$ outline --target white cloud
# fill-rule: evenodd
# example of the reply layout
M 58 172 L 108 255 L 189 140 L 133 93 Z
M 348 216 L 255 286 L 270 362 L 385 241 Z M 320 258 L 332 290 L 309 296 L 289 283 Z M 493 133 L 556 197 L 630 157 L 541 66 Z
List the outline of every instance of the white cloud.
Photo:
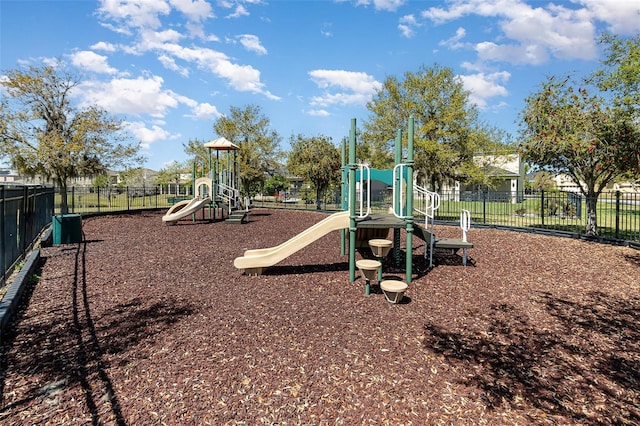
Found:
M 476 50 L 478 54 L 478 58 L 482 61 L 502 61 L 514 64 L 526 64 L 539 65 L 547 62 L 549 58 L 547 50 L 542 46 L 533 44 L 526 46 L 511 44 L 512 45 L 504 44 L 499 45 L 492 42 L 484 42 L 476 44 Z
M 634 35 L 640 30 L 640 0 L 577 0 L 577 3 L 584 5 L 594 19 L 601 21 L 607 24 L 610 32 L 620 35 Z
M 190 21 L 196 21 L 198 22 L 213 16 L 212 13 L 211 5 L 207 2 L 203 0 L 170 0 L 171 5 L 181 12 L 187 16 Z
M 140 141 L 142 148 L 149 149 L 150 145 L 161 140 L 174 139 L 180 135 L 173 135 L 168 131 L 157 125 L 153 125 L 149 129 L 145 123 L 137 121 L 135 122 L 124 122 L 123 125 L 136 139 Z
M 249 12 L 247 10 L 243 5 L 239 4 L 237 4 L 235 9 L 232 13 L 226 16 L 227 19 L 232 19 L 239 18 L 243 16 L 249 16 Z
M 460 41 L 466 36 L 466 30 L 460 26 L 456 31 L 456 34 L 450 38 L 446 40 L 440 41 L 439 45 L 448 47 L 454 50 L 461 48 L 466 45 Z
M 405 3 L 405 0 L 358 0 L 355 5 L 360 5 L 367 6 L 372 4 L 376 10 L 381 10 L 393 12 L 397 10 L 401 6 Z
M 137 28 L 141 27 L 152 28 L 159 28 L 161 23 L 158 15 L 168 15 L 171 9 L 168 3 L 164 0 L 100 0 L 101 5 L 98 11 L 99 16 L 110 19 L 127 27 L 132 27 Z
M 517 63 L 541 64 L 547 61 L 551 55 L 560 59 L 594 59 L 598 55 L 595 38 L 595 26 L 592 13 L 583 8 L 570 8 L 563 5 L 547 4 L 542 7 L 534 7 L 520 0 L 455 0 L 446 8 L 430 8 L 422 12 L 422 16 L 438 24 L 473 15 L 484 17 L 499 18 L 498 24 L 503 33 L 497 40 L 477 43 L 476 48 L 483 60 L 503 61 Z
M 237 36 L 237 38 L 242 46 L 249 51 L 255 52 L 259 55 L 263 55 L 267 54 L 267 49 L 262 46 L 260 40 L 257 36 L 250 34 L 244 34 Z
M 403 36 L 407 38 L 412 38 L 415 34 L 415 28 L 422 26 L 420 25 L 413 14 L 402 16 L 399 20 L 398 28 Z
M 90 104 L 97 105 L 114 114 L 150 115 L 156 117 L 164 117 L 170 108 L 175 108 L 181 103 L 186 103 L 186 99 L 168 90 L 162 90 L 163 80 L 159 75 L 148 78 L 141 77 L 134 79 L 119 78 L 106 82 L 91 81 L 83 82 L 79 87 L 79 93 L 83 100 L 85 105 Z
M 93 45 L 89 47 L 94 50 L 99 50 L 107 52 L 115 52 L 117 49 L 116 45 L 115 45 L 111 43 L 101 41 L 101 42 L 96 43 Z
M 504 86 L 510 78 L 511 74 L 505 71 L 490 73 L 479 73 L 468 75 L 462 75 L 458 76 L 462 82 L 466 90 L 470 91 L 470 101 L 475 104 L 481 109 L 487 108 L 487 100 L 497 96 L 505 97 L 509 95 L 508 91 Z
M 330 115 L 331 114 L 327 111 L 323 109 L 313 109 L 315 110 L 311 110 L 307 111 L 307 115 L 311 116 L 320 117 L 325 117 Z
M 190 73 L 188 68 L 179 66 L 175 61 L 174 58 L 168 56 L 163 54 L 158 57 L 158 59 L 165 68 L 176 72 L 185 77 L 188 77 Z
M 215 106 L 208 103 L 200 103 L 192 108 L 193 114 L 192 116 L 198 119 L 216 119 L 222 116 Z
M 346 105 L 355 104 L 364 104 L 370 100 L 373 95 L 382 87 L 382 84 L 364 72 L 355 72 L 340 70 L 315 70 L 308 73 L 312 80 L 320 89 L 329 89 L 334 88 L 338 89 L 338 93 L 326 93 L 321 96 L 316 96 L 312 98 L 311 104 L 315 106 L 326 106 L 336 104 Z
M 71 63 L 76 67 L 98 73 L 109 74 L 113 74 L 118 73 L 116 69 L 108 65 L 107 58 L 106 56 L 99 55 L 92 51 L 78 51 L 70 54 Z
M 232 63 L 227 56 L 223 53 L 206 48 L 189 48 L 174 44 L 168 43 L 158 47 L 167 53 L 188 62 L 195 62 L 201 68 L 208 70 L 217 76 L 228 80 L 231 86 L 238 91 L 245 91 L 263 94 L 271 99 L 278 99 L 280 98 L 265 90 L 264 85 L 260 80 L 260 71 L 248 65 L 240 65 Z

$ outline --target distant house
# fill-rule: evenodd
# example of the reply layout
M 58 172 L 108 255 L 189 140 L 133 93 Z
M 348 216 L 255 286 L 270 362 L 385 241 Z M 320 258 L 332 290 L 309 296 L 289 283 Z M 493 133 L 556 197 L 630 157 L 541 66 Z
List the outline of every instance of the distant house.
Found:
M 33 177 L 23 176 L 13 170 L 4 169 L 0 171 L 0 183 L 32 184 L 47 185 L 54 185 L 53 181 L 42 176 L 38 175 Z M 141 171 L 140 183 L 136 186 L 154 186 L 158 172 L 151 169 L 142 168 Z M 83 176 L 70 179 L 68 182 L 68 187 L 93 187 L 95 176 Z M 111 185 L 116 185 L 124 183 L 120 172 L 108 170 L 107 175 Z M 185 173 L 185 181 L 188 182 L 192 178 L 189 173 L 188 177 Z
M 8 169 L 1 169 L 0 172 L 0 184 L 16 183 L 19 178 L 19 177 L 18 173 L 12 170 Z
M 507 154 L 503 155 L 492 155 L 474 156 L 475 163 L 482 168 L 493 183 L 487 192 L 494 199 L 497 197 L 504 201 L 509 201 L 513 203 L 521 202 L 525 187 L 525 178 L 524 163 L 519 154 Z M 479 191 L 478 185 L 464 184 L 456 181 L 453 185 L 443 190 L 442 198 L 457 201 L 476 197 Z
M 555 176 L 554 180 L 556 184 L 556 188 L 562 191 L 569 192 L 580 192 L 580 186 L 586 188 L 585 183 L 576 183 L 569 175 L 560 173 Z M 628 181 L 626 182 L 611 182 L 605 187 L 605 191 L 619 191 L 623 193 L 640 193 L 640 185 L 636 182 Z

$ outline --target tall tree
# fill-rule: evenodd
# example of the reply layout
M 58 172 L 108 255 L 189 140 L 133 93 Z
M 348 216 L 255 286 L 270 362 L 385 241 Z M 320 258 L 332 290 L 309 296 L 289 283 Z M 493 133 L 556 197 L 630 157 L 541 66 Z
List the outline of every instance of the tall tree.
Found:
M 603 67 L 595 72 L 593 77 L 600 90 L 611 93 L 614 106 L 622 113 L 637 117 L 640 112 L 640 35 L 625 39 L 609 34 L 604 34 L 601 40 L 606 49 L 606 56 L 602 63 Z
M 619 109 L 607 104 L 607 100 L 599 94 L 591 94 L 585 86 L 574 83 L 568 78 L 561 80 L 551 77 L 542 85 L 540 90 L 527 98 L 525 108 L 522 114 L 523 120 L 520 148 L 526 159 L 540 169 L 558 173 L 564 173 L 570 176 L 586 199 L 587 214 L 586 235 L 598 235 L 596 207 L 599 196 L 608 183 L 628 172 L 637 173 L 640 167 L 640 130 L 638 122 L 630 119 L 628 114 L 621 114 Z
M 275 130 L 270 129 L 270 120 L 262 114 L 260 106 L 254 105 L 249 105 L 244 108 L 231 107 L 229 115 L 223 116 L 216 120 L 213 126 L 214 132 L 239 146 L 240 175 L 242 190 L 245 194 L 252 195 L 260 191 L 266 179 L 280 170 L 281 166 L 280 159 L 283 155 L 279 147 L 281 138 Z
M 81 176 L 89 176 L 103 172 L 108 168 L 123 166 L 140 161 L 139 144 L 131 141 L 129 135 L 124 131 L 121 121 L 95 106 L 80 108 L 72 103 L 72 93 L 80 82 L 63 67 L 45 66 L 38 67 L 32 66 L 25 70 L 9 70 L 0 84 L 4 86 L 0 122 L 0 156 L 4 156 L 23 174 L 30 176 L 40 175 L 52 180 L 61 190 L 61 210 L 64 215 L 68 212 L 67 186 L 70 179 Z
M 209 171 L 209 150 L 204 145 L 207 141 L 202 141 L 196 138 L 195 139 L 191 139 L 185 144 L 183 144 L 185 151 L 191 158 L 190 162 L 191 164 L 195 163 L 200 166 L 204 168 L 204 174 L 207 174 Z
M 388 168 L 394 160 L 392 145 L 398 129 L 406 129 L 408 118 L 414 116 L 414 151 L 415 169 L 419 180 L 427 181 L 435 190 L 446 181 L 452 179 L 465 181 L 479 172 L 473 160 L 474 153 L 488 150 L 487 144 L 491 142 L 490 129 L 479 122 L 477 109 L 469 100 L 469 94 L 450 68 L 435 65 L 431 68 L 421 67 L 417 73 L 406 72 L 402 81 L 393 76 L 388 77 L 381 88 L 367 105 L 372 114 L 369 120 L 364 124 L 363 143 L 370 145 L 370 149 L 359 152 L 369 152 L 371 165 L 377 168 Z M 406 130 L 402 136 L 406 145 Z
M 156 181 L 161 185 L 167 184 L 168 188 L 171 183 L 175 184 L 175 195 L 178 196 L 178 190 L 180 181 L 180 177 L 183 172 L 189 168 L 177 161 L 173 161 L 158 171 L 158 176 L 157 174 Z M 170 189 L 168 189 L 167 193 L 170 193 Z
M 294 136 L 292 135 L 290 139 L 291 150 L 288 157 L 287 167 L 289 172 L 304 179 L 312 183 L 316 190 L 316 209 L 320 209 L 322 196 L 326 190 L 330 188 L 332 184 L 339 182 L 340 178 L 341 162 L 341 154 L 339 149 L 333 145 L 331 138 L 322 135 L 309 138 L 304 137 L 301 135 Z

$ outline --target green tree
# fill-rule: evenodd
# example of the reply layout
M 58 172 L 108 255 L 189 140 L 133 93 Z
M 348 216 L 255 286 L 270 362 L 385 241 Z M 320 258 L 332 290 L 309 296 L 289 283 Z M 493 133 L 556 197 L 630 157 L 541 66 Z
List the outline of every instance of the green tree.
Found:
M 202 141 L 196 138 L 197 139 L 191 139 L 185 144 L 183 144 L 185 151 L 191 158 L 189 161 L 190 164 L 196 163 L 200 167 L 204 167 L 204 174 L 209 173 L 209 149 L 204 146 L 207 141 Z
M 289 186 L 289 182 L 285 176 L 277 174 L 266 180 L 263 190 L 265 194 L 271 195 L 279 191 L 286 190 Z
M 441 186 L 445 181 L 453 179 L 463 181 L 478 177 L 481 172 L 473 160 L 474 154 L 494 150 L 491 146 L 496 144 L 491 137 L 499 134 L 479 122 L 477 109 L 469 100 L 469 94 L 450 68 L 436 65 L 430 68 L 421 67 L 417 73 L 406 72 L 402 81 L 393 76 L 388 77 L 381 88 L 367 105 L 372 114 L 369 120 L 364 123 L 363 142 L 371 147 L 358 151 L 368 153 L 371 166 L 378 168 L 389 168 L 393 163 L 394 158 L 392 146 L 398 129 L 403 129 L 403 143 L 406 147 L 406 130 L 408 118 L 414 116 L 414 155 L 416 176 L 419 181 L 427 181 L 434 190 Z
M 109 177 L 107 173 L 103 173 L 98 175 L 94 178 L 92 183 L 95 190 L 97 192 L 104 190 L 108 203 L 108 207 L 111 207 L 112 199 L 112 187 L 111 182 Z
M 628 114 L 621 114 L 619 109 L 607 104 L 607 100 L 599 94 L 591 94 L 586 87 L 573 83 L 569 77 L 561 81 L 551 76 L 542 86 L 540 90 L 526 99 L 526 104 L 523 114 L 522 137 L 520 148 L 525 158 L 540 169 L 556 173 L 565 173 L 571 177 L 586 198 L 587 220 L 585 232 L 589 235 L 598 235 L 596 208 L 598 198 L 608 183 L 630 171 L 637 173 L 640 161 L 640 130 L 637 122 L 630 120 Z
M 166 166 L 159 170 L 157 175 L 156 180 L 160 185 L 166 185 L 169 187 L 170 184 L 175 184 L 175 195 L 178 196 L 178 189 L 180 181 L 180 176 L 185 169 L 184 165 L 177 161 L 173 161 Z M 168 194 L 171 191 L 168 189 Z
M 538 191 L 542 190 L 547 191 L 552 190 L 556 187 L 556 183 L 554 179 L 552 174 L 547 171 L 543 170 L 535 174 L 531 188 Z
M 614 106 L 622 113 L 637 117 L 640 112 L 640 35 L 625 39 L 609 34 L 604 34 L 601 40 L 606 49 L 606 57 L 602 63 L 603 67 L 593 74 L 593 79 L 601 91 L 611 93 Z
M 338 148 L 333 145 L 331 138 L 320 135 L 315 137 L 306 138 L 301 135 L 294 136 L 292 135 L 290 139 L 291 150 L 288 157 L 287 167 L 290 173 L 312 183 L 316 190 L 316 208 L 319 210 L 321 206 L 322 195 L 330 188 L 332 184 L 339 182 L 341 174 L 341 154 Z
M 72 104 L 72 94 L 80 81 L 62 67 L 46 66 L 37 67 L 33 66 L 25 70 L 10 70 L 0 82 L 4 86 L 0 122 L 0 155 L 7 159 L 23 174 L 30 176 L 40 175 L 52 180 L 61 190 L 61 210 L 63 214 L 68 213 L 67 186 L 70 179 L 81 176 L 89 176 L 102 173 L 108 168 L 123 167 L 129 164 L 140 162 L 138 143 L 134 143 L 123 129 L 122 122 L 95 106 L 80 108 Z
M 248 105 L 243 109 L 231 106 L 229 115 L 220 117 L 213 125 L 214 132 L 239 146 L 240 179 L 243 193 L 250 195 L 254 195 L 259 192 L 268 176 L 273 176 L 281 167 L 280 159 L 284 155 L 279 148 L 281 138 L 275 130 L 270 129 L 270 120 L 262 114 L 260 106 L 255 105 Z

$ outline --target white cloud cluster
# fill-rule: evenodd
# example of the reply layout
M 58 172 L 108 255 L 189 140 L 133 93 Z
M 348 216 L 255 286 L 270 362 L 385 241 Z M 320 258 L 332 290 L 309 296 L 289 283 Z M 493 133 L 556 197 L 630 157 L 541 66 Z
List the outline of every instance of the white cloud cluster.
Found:
M 570 3 L 561 4 L 529 2 L 522 0 L 455 0 L 450 2 L 447 8 L 432 7 L 423 11 L 420 16 L 437 24 L 448 22 L 469 16 L 496 18 L 501 32 L 496 40 L 478 42 L 475 47 L 481 61 L 499 61 L 520 64 L 541 64 L 547 62 L 551 56 L 561 59 L 595 59 L 598 54 L 596 36 L 596 26 L 598 22 L 605 23 L 610 31 L 623 35 L 635 34 L 640 28 L 640 0 L 575 0 Z
M 640 0 L 575 0 L 559 3 L 518 0 L 452 0 L 447 2 L 446 7 L 430 7 L 422 11 L 420 17 L 437 25 L 469 17 L 494 18 L 498 31 L 494 38 L 472 43 L 465 41 L 466 29 L 460 26 L 454 35 L 439 44 L 453 50 L 464 48 L 475 51 L 478 60 L 473 66 L 478 72 L 460 77 L 467 89 L 472 93 L 471 100 L 481 108 L 486 108 L 488 99 L 508 95 L 506 85 L 511 75 L 505 71 L 487 71 L 497 64 L 540 65 L 547 63 L 553 58 L 563 60 L 593 60 L 599 57 L 596 28 L 599 23 L 604 23 L 611 32 L 623 35 L 635 35 L 640 28 Z M 416 29 L 420 21 L 410 23 L 411 28 Z M 402 34 L 408 37 L 409 30 L 403 30 Z
M 312 97 L 311 104 L 314 107 L 325 107 L 333 105 L 362 105 L 369 101 L 376 92 L 382 87 L 381 83 L 377 81 L 371 76 L 363 72 L 356 72 L 341 70 L 325 70 L 321 69 L 308 72 L 312 81 L 320 88 L 325 90 L 324 95 Z M 327 111 L 314 109 L 311 115 L 328 115 Z M 331 93 L 329 89 L 336 89 Z
M 356 5 L 361 6 L 366 6 L 373 5 L 376 10 L 390 11 L 391 12 L 395 11 L 401 6 L 406 3 L 406 0 L 357 0 Z
M 466 90 L 470 91 L 470 101 L 475 104 L 481 109 L 487 108 L 487 99 L 499 96 L 503 97 L 508 95 L 508 91 L 505 86 L 512 75 L 506 71 L 499 71 L 501 72 L 485 73 L 480 72 L 473 74 L 459 76 Z
M 96 53 L 92 51 L 75 51 L 70 56 L 71 62 L 75 67 L 97 73 L 104 74 L 115 74 L 118 72 L 115 68 L 108 65 L 107 57 Z
M 264 55 L 268 53 L 266 48 L 262 45 L 258 36 L 250 34 L 241 34 L 236 37 L 237 39 L 244 48 L 259 55 Z
M 205 33 L 203 23 L 215 16 L 211 2 L 204 0 L 100 0 L 96 15 L 103 26 L 128 37 L 129 43 L 114 44 L 102 41 L 93 44 L 90 50 L 74 52 L 70 57 L 72 65 L 95 73 L 120 76 L 107 81 L 95 80 L 82 84 L 82 96 L 85 102 L 95 104 L 115 114 L 129 114 L 141 117 L 148 116 L 160 119 L 181 106 L 188 108 L 191 112 L 184 115 L 196 119 L 209 119 L 220 117 L 219 109 L 207 102 L 199 102 L 166 89 L 162 78 L 145 71 L 143 76 L 132 78 L 108 64 L 108 55 L 120 53 L 139 56 L 153 55 L 164 68 L 188 78 L 196 68 L 224 81 L 234 90 L 261 94 L 270 99 L 280 99 L 267 90 L 261 80 L 260 71 L 250 65 L 239 64 L 224 53 L 195 43 L 189 45 L 183 44 L 186 39 L 219 42 L 218 36 Z M 144 128 L 144 120 L 130 123 L 129 128 L 146 145 L 172 136 L 162 130 L 163 123 L 157 122 L 150 128 Z M 258 3 L 262 0 L 221 0 L 215 4 L 222 10 L 230 10 L 226 18 L 236 18 L 248 15 L 246 5 Z M 264 56 L 268 53 L 256 35 L 242 34 L 233 38 L 247 50 Z M 167 27 L 163 21 L 170 20 L 181 24 Z M 183 21 L 175 20 L 180 15 Z

